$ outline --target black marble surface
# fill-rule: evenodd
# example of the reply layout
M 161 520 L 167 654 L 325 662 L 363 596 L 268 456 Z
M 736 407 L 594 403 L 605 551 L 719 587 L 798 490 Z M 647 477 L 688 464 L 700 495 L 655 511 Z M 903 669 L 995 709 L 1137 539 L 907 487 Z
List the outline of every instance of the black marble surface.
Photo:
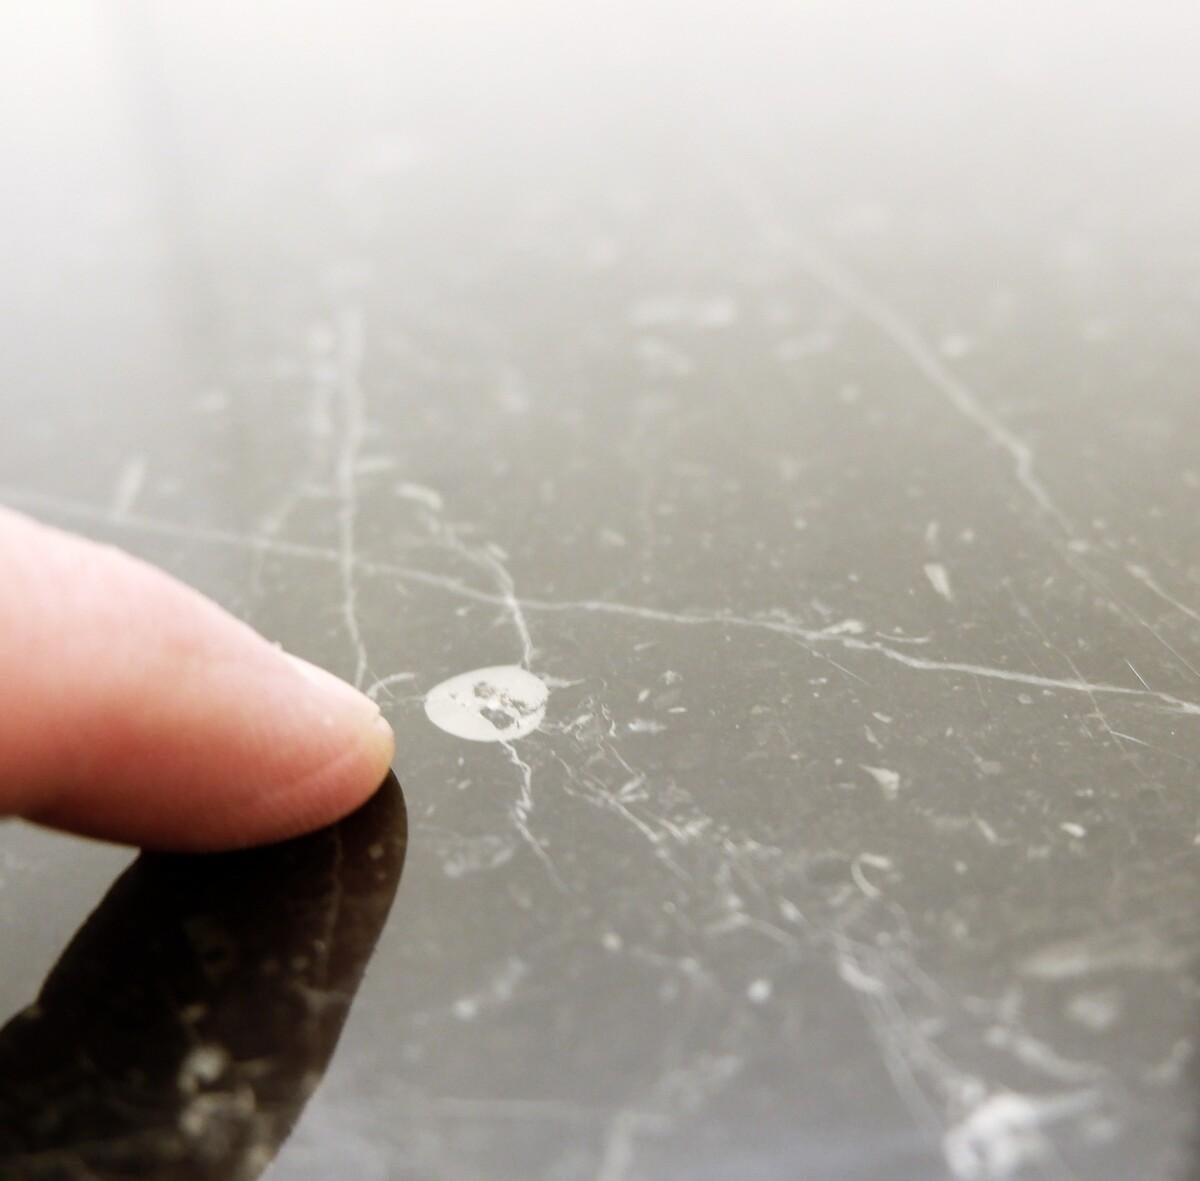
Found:
M 162 563 L 289 648 L 369 688 L 395 725 L 408 819 L 408 861 L 394 903 L 369 892 L 332 1023 L 307 1044 L 263 985 L 220 990 L 221 1038 L 199 1084 L 182 1046 L 120 1041 L 80 1008 L 105 980 L 147 997 L 147 1029 L 178 1029 L 155 996 L 181 964 L 126 953 L 144 859 L 99 904 L 132 854 L 11 824 L 0 833 L 0 1007 L 13 1015 L 62 989 L 68 1015 L 0 1083 L 6 1152 L 43 1153 L 47 1176 L 189 1176 L 240 1168 L 279 1178 L 599 1181 L 1070 1178 L 1170 1181 L 1196 1176 L 1200 989 L 1200 364 L 1199 31 L 1183 7 L 948 5 L 346 5 L 9 6 L 0 37 L 0 500 Z M 429 723 L 424 695 L 447 677 L 495 665 L 525 665 L 551 690 L 542 725 L 510 743 L 465 742 Z M 338 874 L 315 868 L 313 913 L 263 889 L 235 917 L 251 963 L 304 941 Z M 110 1119 L 139 1055 L 162 1100 Z M 245 1081 L 260 1069 L 281 1082 L 260 1124 Z M 27 1112 L 54 1113 L 56 1079 L 76 1113 L 59 1136 Z M 76 1074 L 92 1038 L 106 1051 L 84 1083 Z M 267 850 L 237 863 L 253 876 L 281 855 Z M 0 1055 L 31 1034 L 15 1018 Z

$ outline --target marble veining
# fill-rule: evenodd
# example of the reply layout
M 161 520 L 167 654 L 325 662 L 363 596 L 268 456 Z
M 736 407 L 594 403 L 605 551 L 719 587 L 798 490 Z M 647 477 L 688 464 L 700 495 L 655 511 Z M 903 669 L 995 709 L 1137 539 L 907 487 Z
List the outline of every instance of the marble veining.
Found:
M 1196 1123 L 1200 1005 L 1200 466 L 1195 457 L 1200 174 L 1185 134 L 1195 38 L 1104 7 L 1083 35 L 1064 5 L 1034 16 L 929 3 L 845 30 L 808 9 L 719 28 L 689 8 L 660 36 L 642 5 L 610 5 L 585 40 L 548 10 L 525 23 L 430 14 L 422 25 L 368 3 L 298 22 L 167 12 L 139 23 L 97 13 L 82 59 L 46 24 L 39 43 L 52 69 L 0 71 L 26 121 L 64 111 L 92 147 L 58 141 L 57 124 L 20 138 L 0 229 L 12 238 L 0 339 L 0 500 L 161 562 L 292 650 L 361 685 L 394 724 L 407 813 L 354 839 L 318 834 L 295 864 L 268 850 L 161 891 L 166 866 L 13 824 L 0 835 L 0 1000 L 14 1016 L 0 1035 L 0 1146 L 19 1176 L 360 1176 L 366 1181 L 677 1181 L 711 1178 L 925 1181 L 1189 1181 L 1200 1174 Z M 149 956 L 133 935 L 148 914 L 167 957 Z M 147 1036 L 121 1035 L 133 1001 Z

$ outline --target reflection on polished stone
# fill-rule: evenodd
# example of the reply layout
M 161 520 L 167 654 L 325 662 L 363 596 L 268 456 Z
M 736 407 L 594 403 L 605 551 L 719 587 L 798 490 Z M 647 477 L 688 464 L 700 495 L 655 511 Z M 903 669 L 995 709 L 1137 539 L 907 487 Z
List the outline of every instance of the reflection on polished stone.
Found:
M 406 813 L 400 785 L 392 778 L 356 813 L 329 829 L 271 847 L 210 856 L 143 855 L 121 876 L 66 949 L 35 1002 L 0 1030 L 0 1175 L 7 1179 L 62 1178 L 248 1179 L 257 1176 L 273 1157 L 325 1070 L 399 884 L 406 848 Z

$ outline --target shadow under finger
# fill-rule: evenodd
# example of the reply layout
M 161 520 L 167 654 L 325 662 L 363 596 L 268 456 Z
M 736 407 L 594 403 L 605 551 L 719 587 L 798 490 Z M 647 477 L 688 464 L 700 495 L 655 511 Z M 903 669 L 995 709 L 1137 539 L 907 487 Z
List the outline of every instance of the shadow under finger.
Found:
M 9 1180 L 145 1178 L 161 1181 L 249 1181 L 271 1161 L 324 1073 L 400 882 L 407 842 L 406 811 L 400 785 L 391 775 L 362 808 L 333 827 L 274 846 L 216 855 L 143 854 L 122 875 L 79 931 L 45 981 L 37 1000 L 0 1030 L 0 1175 Z

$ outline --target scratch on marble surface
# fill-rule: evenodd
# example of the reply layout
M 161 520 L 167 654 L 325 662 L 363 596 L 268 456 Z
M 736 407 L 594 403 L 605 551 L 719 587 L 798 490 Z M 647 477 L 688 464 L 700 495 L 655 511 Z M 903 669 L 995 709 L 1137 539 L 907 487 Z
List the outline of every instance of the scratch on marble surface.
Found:
M 368 660 L 358 615 L 358 590 L 355 547 L 358 505 L 357 468 L 365 434 L 365 407 L 361 377 L 364 349 L 364 332 L 361 311 L 348 308 L 339 318 L 339 368 L 342 421 L 342 431 L 335 469 L 335 477 L 338 501 L 338 564 L 342 594 L 341 615 L 355 655 L 354 685 L 361 688 L 367 673 Z
M 1117 613 L 1146 631 L 1194 677 L 1200 681 L 1200 670 L 1187 659 L 1148 619 L 1117 595 L 1107 580 L 1099 573 L 1081 561 L 1068 545 L 1060 551 L 1060 556 L 1069 568 L 1106 600 L 1106 604 Z
M 973 389 L 947 366 L 938 353 L 894 307 L 867 288 L 837 260 L 792 233 L 770 209 L 761 194 L 740 185 L 738 195 L 764 238 L 774 249 L 787 252 L 808 275 L 872 325 L 901 352 L 958 414 L 978 428 L 987 440 L 1008 456 L 1017 483 L 1042 514 L 1054 521 L 1064 534 L 1072 537 L 1074 529 L 1037 474 L 1034 449 L 987 408 Z
M 520 774 L 519 794 L 511 809 L 514 826 L 526 844 L 542 864 L 551 880 L 561 893 L 568 893 L 567 887 L 541 841 L 533 833 L 530 827 L 529 818 L 534 809 L 533 774 L 530 764 L 520 757 L 513 743 L 504 741 L 498 744 L 505 750 L 510 761 Z
M 885 967 L 877 950 L 856 945 L 841 929 L 833 933 L 834 964 L 839 977 L 853 992 L 880 1055 L 880 1059 L 897 1094 L 918 1127 L 922 1128 L 930 1142 L 936 1143 L 944 1132 L 944 1125 L 932 1101 L 916 1077 L 919 1061 L 928 1055 L 927 1038 L 915 1032 L 885 979 Z
M 1027 605 L 1020 601 L 1009 586 L 1010 596 L 1020 617 L 1028 623 L 1038 635 L 1047 648 L 1058 655 L 1077 678 L 1082 680 L 1079 668 L 1068 653 L 1052 642 Z M 1135 774 L 1141 776 L 1141 770 L 1122 740 L 1123 736 L 1113 729 L 1094 692 L 1089 691 L 1088 696 L 1093 708 L 1093 715 L 1121 758 L 1132 767 Z
M 377 701 L 379 693 L 386 693 L 390 700 L 393 696 L 391 690 L 395 685 L 414 682 L 417 676 L 414 672 L 401 671 L 378 678 L 370 685 L 364 689 L 365 694 L 373 701 Z
M 985 407 L 973 390 L 948 369 L 935 350 L 926 343 L 913 326 L 888 304 L 865 288 L 839 264 L 806 245 L 802 252 L 812 276 L 819 279 L 871 322 L 905 354 L 956 411 L 979 428 L 989 441 L 1008 454 L 1018 483 L 1042 513 L 1054 521 L 1068 537 L 1074 533 L 1071 523 L 1054 501 L 1036 473 L 1034 450 Z
M 677 612 L 595 600 L 553 601 L 525 598 L 524 603 L 528 611 L 577 611 L 602 613 L 683 625 L 720 625 L 736 628 L 752 628 L 794 636 L 812 644 L 834 643 L 850 651 L 876 654 L 917 671 L 958 674 L 1046 689 L 1153 699 L 1179 713 L 1200 717 L 1200 704 L 1166 692 L 1073 678 L 1060 678 L 972 663 L 919 657 L 897 649 L 878 640 L 863 639 L 836 628 L 812 629 L 788 620 L 780 615 L 747 617 L 711 611 Z
M 495 596 L 480 595 L 479 600 L 503 607 L 520 644 L 520 664 L 528 670 L 532 665 L 535 651 L 526 616 L 511 573 L 506 563 L 507 556 L 494 542 L 470 545 L 462 539 L 462 531 L 445 517 L 446 500 L 440 492 L 426 485 L 404 482 L 394 488 L 395 493 L 418 508 L 420 520 L 434 546 L 457 555 L 489 575 L 496 588 Z
M 1071 522 L 1054 501 L 1036 472 L 1034 450 L 986 408 L 972 388 L 955 375 L 914 327 L 887 302 L 863 286 L 840 262 L 790 232 L 758 193 L 747 190 L 743 184 L 737 193 L 766 240 L 792 254 L 807 274 L 877 328 L 963 417 L 978 426 L 988 440 L 1009 454 L 1016 480 L 1045 519 L 1052 521 L 1068 544 L 1058 546 L 1060 555 L 1078 576 L 1106 596 L 1112 607 L 1150 632 L 1190 672 L 1200 680 L 1200 672 L 1144 618 L 1116 596 L 1102 576 L 1079 561 L 1073 549 L 1078 540 Z M 1168 598 L 1175 607 L 1187 612 L 1187 607 Z M 1136 568 L 1129 572 L 1139 578 Z
M 744 617 L 713 610 L 676 611 L 601 600 L 549 600 L 524 596 L 518 602 L 523 612 L 573 612 L 602 614 L 687 626 L 718 626 L 774 632 L 815 644 L 836 644 L 849 651 L 876 655 L 915 671 L 973 677 L 1053 691 L 1117 696 L 1156 702 L 1172 713 L 1200 717 L 1200 703 L 1164 691 L 1072 678 L 1061 678 L 968 662 L 920 657 L 836 626 L 822 629 L 808 628 L 779 613 Z M 116 527 L 253 550 L 260 540 L 233 531 L 203 526 L 192 526 L 141 516 L 115 517 L 106 509 L 25 489 L 0 486 L 0 495 L 10 501 Z M 508 607 L 507 596 L 473 587 L 457 578 L 394 563 L 358 557 L 351 564 L 360 572 L 434 587 L 466 600 Z M 340 563 L 340 552 L 323 547 L 273 540 L 265 548 L 278 555 L 313 561 Z
M 1043 1130 L 1046 1126 L 1083 1113 L 1095 1105 L 1097 1095 L 1091 1090 L 1039 1096 L 1000 1091 L 973 1106 L 961 1120 L 947 1131 L 943 1141 L 943 1149 L 947 1165 L 959 1181 L 999 1181 L 1023 1173 L 1030 1166 L 1053 1169 L 1055 1175 L 1068 1178 L 1075 1176 L 1057 1157 L 1051 1142 Z
M 1018 1029 L 998 1025 L 986 1030 L 983 1041 L 990 1047 L 1008 1052 L 1027 1067 L 1057 1082 L 1071 1084 L 1095 1083 L 1106 1075 L 1105 1069 L 1097 1064 L 1086 1062 L 1078 1062 L 1067 1058 L 1043 1041 Z
M 873 899 L 881 897 L 882 891 L 868 878 L 864 866 L 886 871 L 894 868 L 891 858 L 881 855 L 868 852 L 864 852 L 857 855 L 851 863 L 850 872 L 859 888 L 866 897 Z
M 1131 563 L 1126 565 L 1127 572 L 1139 582 L 1169 605 L 1193 621 L 1200 622 L 1200 612 L 1179 600 L 1164 589 L 1145 566 Z
M 1103 930 L 1090 935 L 1048 944 L 1024 959 L 1019 966 L 1020 975 L 1039 980 L 1054 981 L 1083 978 L 1099 973 L 1121 969 L 1143 971 L 1170 972 L 1188 963 L 1192 954 L 1188 941 L 1145 924 Z
M 668 1067 L 650 1087 L 644 1102 L 627 1104 L 617 1109 L 611 1118 L 605 1132 L 595 1181 L 626 1181 L 636 1160 L 638 1138 L 648 1134 L 669 1131 L 680 1118 L 694 1113 L 723 1089 L 742 1069 L 742 1060 L 735 1055 L 702 1052 Z
M 618 730 L 615 720 L 602 703 L 590 697 L 580 704 L 581 714 L 564 731 L 582 748 L 573 764 L 556 751 L 551 755 L 562 769 L 561 789 L 566 793 L 617 816 L 650 845 L 656 858 L 677 878 L 688 881 L 692 876 L 676 859 L 671 846 L 686 846 L 695 832 L 694 825 L 681 825 L 670 817 L 656 813 L 651 807 L 647 788 L 648 776 L 630 763 L 611 738 Z M 607 765 L 600 774 L 590 770 L 597 761 Z M 614 787 L 610 779 L 620 778 L 620 785 Z
M 1031 1094 L 996 1088 L 960 1064 L 935 1040 L 954 1026 L 955 1002 L 912 960 L 912 937 L 903 912 L 890 907 L 905 937 L 881 943 L 853 940 L 845 929 L 853 919 L 843 915 L 830 933 L 838 973 L 854 992 L 896 1092 L 932 1144 L 939 1144 L 947 1167 L 956 1181 L 1001 1181 L 1009 1177 L 1033 1175 L 1066 1180 L 1074 1176 L 1043 1129 L 1048 1125 L 1082 1117 L 1102 1105 L 1101 1085 L 1106 1072 L 1100 1066 L 1070 1061 L 1014 1024 L 1015 1014 L 1001 1011 L 984 1033 L 984 1044 L 1007 1053 L 1057 1084 L 1083 1085 L 1083 1089 Z M 908 1009 L 922 1001 L 927 1015 Z
M 279 499 L 259 519 L 253 537 L 255 542 L 251 581 L 255 597 L 261 595 L 264 560 L 274 541 L 305 499 L 318 494 L 330 494 L 332 489 L 328 488 L 330 459 L 326 453 L 332 429 L 331 412 L 338 374 L 335 366 L 328 361 L 327 353 L 337 346 L 337 336 L 322 324 L 310 333 L 309 348 L 314 362 L 311 375 L 311 395 L 305 417 L 307 454 L 294 480 Z
M 690 880 L 691 876 L 675 860 L 665 843 L 666 835 L 677 836 L 661 817 L 653 818 L 658 827 L 642 819 L 633 809 L 628 788 L 632 784 L 640 788 L 645 776 L 638 775 L 615 792 L 593 776 L 579 774 L 561 755 L 555 754 L 554 758 L 563 770 L 562 790 L 596 807 L 601 808 L 617 815 L 645 839 L 651 846 L 655 855 L 680 880 Z

